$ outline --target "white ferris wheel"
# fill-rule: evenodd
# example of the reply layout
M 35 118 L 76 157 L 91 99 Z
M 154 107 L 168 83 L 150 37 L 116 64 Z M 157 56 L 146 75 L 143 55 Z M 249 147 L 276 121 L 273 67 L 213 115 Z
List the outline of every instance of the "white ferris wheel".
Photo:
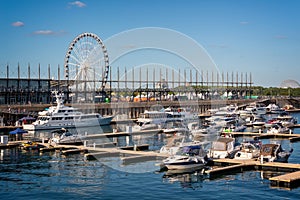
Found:
M 91 33 L 82 33 L 75 38 L 70 44 L 65 58 L 65 77 L 67 81 L 68 86 L 71 91 L 77 94 L 84 93 L 86 98 L 87 94 L 89 96 L 94 95 L 95 92 L 100 90 L 103 91 L 107 82 L 109 69 L 109 60 L 106 48 L 103 43 L 101 39 L 95 34 Z

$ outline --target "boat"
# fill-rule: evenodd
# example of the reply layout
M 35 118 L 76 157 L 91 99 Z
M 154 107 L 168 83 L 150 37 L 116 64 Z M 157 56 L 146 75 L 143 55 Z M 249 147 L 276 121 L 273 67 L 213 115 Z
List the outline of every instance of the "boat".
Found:
M 252 141 L 248 141 L 242 142 L 239 146 L 240 150 L 236 152 L 233 159 L 242 160 L 256 159 L 257 158 L 260 156 L 261 143 L 262 142 L 258 140 L 254 140 Z
M 224 158 L 233 158 L 234 155 L 237 151 L 237 149 L 235 149 L 235 139 L 231 137 L 220 137 L 215 141 L 213 141 L 210 149 L 209 150 L 208 157 L 211 158 L 215 159 Z
M 71 106 L 66 106 L 63 104 L 64 100 L 64 94 L 54 91 L 56 99 L 56 106 L 52 106 L 44 110 L 39 112 L 36 121 L 30 124 L 23 124 L 23 130 L 48 130 L 59 129 L 63 127 L 67 128 L 90 127 L 95 126 L 110 125 L 113 116 L 103 116 L 98 113 L 90 113 L 86 114 L 79 111 L 78 109 Z
M 205 137 L 216 136 L 220 133 L 221 127 L 217 126 L 219 127 L 213 126 L 203 127 L 198 123 L 200 122 L 192 122 L 188 124 L 188 128 L 191 134 L 195 137 Z
M 274 124 L 278 124 L 278 120 L 276 118 L 272 118 L 272 119 L 267 120 L 264 126 L 264 127 L 268 129 L 269 128 L 271 128 Z
M 252 124 L 253 128 L 263 128 L 265 124 L 265 119 L 260 115 L 255 115 L 253 119 L 253 120 Z
M 163 128 L 163 133 L 168 134 L 174 134 L 181 133 L 186 134 L 184 133 L 189 133 L 189 130 L 184 120 L 185 119 L 179 118 L 173 118 L 175 119 L 170 119 L 165 122 L 165 126 Z
M 161 125 L 160 124 L 156 124 L 152 123 L 149 121 L 148 122 L 146 121 L 144 122 L 140 122 L 132 126 L 132 130 L 134 131 L 138 131 L 149 130 L 161 129 Z
M 178 151 L 180 147 L 187 146 L 195 146 L 204 145 L 204 142 L 197 141 L 193 141 L 185 136 L 180 135 L 176 135 L 168 139 L 167 144 L 166 144 L 161 147 L 159 152 L 165 154 L 171 155 L 175 155 Z
M 285 111 L 284 109 L 279 107 L 278 105 L 274 104 L 270 104 L 266 107 L 267 113 L 274 114 L 279 114 Z
M 165 123 L 168 118 L 170 118 L 170 114 L 166 113 L 164 109 L 159 109 L 161 110 L 145 110 L 142 114 L 141 112 L 137 118 L 136 124 L 139 126 L 143 126 L 145 124 L 157 125 L 161 125 Z
M 282 126 L 282 124 L 280 123 L 273 123 L 272 126 L 269 127 L 267 131 L 268 134 L 285 134 L 292 133 L 292 129 Z
M 279 124 L 280 122 L 282 125 L 282 126 L 290 128 L 293 128 L 296 123 L 297 125 L 297 119 L 288 113 L 287 112 L 283 112 L 279 114 L 276 118 Z
M 173 120 L 182 120 L 185 122 L 193 121 L 198 119 L 198 115 L 196 113 L 192 112 L 190 108 L 173 108 L 169 107 L 165 109 L 163 108 L 156 109 L 158 108 L 154 108 L 154 110 L 146 110 L 142 113 L 140 113 L 137 119 L 136 123 L 140 126 L 144 124 L 148 124 L 162 126 L 168 121 Z
M 248 116 L 253 114 L 256 115 L 263 115 L 267 113 L 267 108 L 264 104 L 256 103 L 251 103 L 250 105 L 246 106 L 245 110 L 240 110 L 239 113 L 241 116 Z
M 40 150 L 38 149 L 43 148 L 46 146 L 39 143 L 40 142 L 32 141 L 25 141 L 27 142 L 23 142 L 20 147 L 22 148 L 20 149 L 27 150 Z
M 163 166 L 164 166 L 169 170 L 175 170 L 192 169 L 196 169 L 200 167 L 204 167 L 207 163 L 208 161 L 207 154 L 201 145 L 196 145 L 192 146 L 186 146 L 180 147 L 180 148 L 176 154 L 167 158 L 168 159 L 163 160 Z
M 68 131 L 68 129 L 63 128 L 61 129 L 55 130 L 51 132 L 53 136 L 50 138 L 49 143 L 54 146 L 56 145 L 63 144 L 70 144 L 77 145 L 75 144 L 80 144 L 84 143 L 82 141 L 83 137 L 76 134 L 74 134 Z
M 292 149 L 289 151 L 282 148 L 281 144 L 276 144 L 271 143 L 267 144 L 263 144 L 261 148 L 260 155 L 262 160 L 268 162 L 288 162 L 288 158 L 289 158 L 293 151 L 293 149 Z
M 169 107 L 165 109 L 165 112 L 168 113 L 168 118 L 182 119 L 183 120 L 187 123 L 193 121 L 197 120 L 199 119 L 198 114 L 192 111 L 191 108 L 186 107 L 182 107 L 176 108 Z

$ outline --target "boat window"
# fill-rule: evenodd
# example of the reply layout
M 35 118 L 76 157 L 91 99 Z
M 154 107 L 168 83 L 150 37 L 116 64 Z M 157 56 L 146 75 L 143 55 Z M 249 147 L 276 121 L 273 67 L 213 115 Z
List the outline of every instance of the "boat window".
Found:
M 52 120 L 62 120 L 64 118 L 62 117 L 53 117 Z

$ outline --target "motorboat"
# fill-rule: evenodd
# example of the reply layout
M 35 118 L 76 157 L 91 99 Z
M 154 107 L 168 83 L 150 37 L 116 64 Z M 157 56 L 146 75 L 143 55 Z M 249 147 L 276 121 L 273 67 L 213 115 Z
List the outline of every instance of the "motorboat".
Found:
M 165 112 L 168 113 L 168 118 L 181 119 L 185 121 L 185 122 L 189 122 L 194 121 L 199 119 L 198 114 L 192 111 L 191 108 L 186 107 L 182 107 L 176 108 L 169 107 L 165 109 Z
M 223 132 L 243 132 L 247 127 L 245 125 L 235 124 L 237 125 L 232 125 L 228 127 L 224 127 L 223 130 Z
M 202 167 L 204 167 L 207 163 L 208 162 L 207 153 L 202 147 L 201 145 L 195 145 L 191 146 L 186 146 L 180 147 L 180 148 L 175 155 L 169 157 L 162 162 L 165 167 L 169 170 L 173 170 L 192 169 Z
M 263 128 L 265 124 L 265 119 L 260 115 L 255 115 L 253 119 L 253 120 L 252 124 L 253 128 Z
M 146 110 L 142 113 L 140 113 L 137 119 L 136 123 L 141 126 L 141 125 L 145 124 L 150 125 L 164 126 L 167 122 L 180 120 L 184 122 L 185 123 L 196 120 L 198 119 L 198 115 L 196 113 L 192 112 L 190 108 L 173 108 L 169 107 L 165 109 L 163 108 L 151 110 Z
M 231 124 L 235 124 L 237 120 L 238 119 L 234 116 L 212 116 L 208 118 L 206 118 L 204 123 L 208 125 L 206 126 L 210 126 L 223 127 L 230 126 Z
M 270 162 L 288 162 L 288 158 L 289 158 L 293 151 L 293 149 L 289 150 L 284 150 L 281 145 L 282 144 L 274 144 L 270 143 L 268 144 L 264 144 L 262 145 L 260 153 L 261 159 L 263 159 L 263 161 Z
M 189 138 L 186 137 L 188 136 L 177 136 L 177 135 L 168 139 L 167 144 L 166 144 L 161 147 L 159 152 L 165 154 L 171 155 L 175 155 L 181 147 L 186 146 L 195 146 L 204 145 L 204 142 L 194 141 L 193 141 Z
M 267 120 L 265 123 L 264 127 L 267 128 L 271 128 L 274 124 L 278 124 L 278 120 L 276 118 L 272 118 L 272 119 Z
M 259 157 L 260 156 L 261 142 L 262 141 L 254 140 L 252 141 L 248 141 L 242 142 L 239 146 L 240 150 L 235 153 L 234 155 L 234 159 L 240 160 L 244 160 L 255 159 Z
M 208 157 L 211 158 L 215 159 L 224 158 L 233 158 L 234 154 L 236 153 L 237 149 L 235 149 L 235 139 L 231 137 L 220 137 L 215 141 L 213 141 L 210 149 L 209 150 Z
M 23 130 L 48 130 L 59 129 L 63 127 L 67 128 L 90 127 L 95 126 L 110 125 L 113 116 L 103 116 L 98 113 L 84 113 L 79 111 L 78 109 L 71 106 L 66 106 L 63 104 L 64 100 L 64 94 L 54 91 L 56 99 L 56 106 L 52 106 L 44 110 L 39 112 L 36 121 L 30 124 L 23 124 Z
M 194 137 L 205 137 L 216 136 L 220 133 L 221 127 L 219 126 L 213 126 L 203 127 L 197 122 L 192 122 L 188 124 L 188 128 L 191 133 Z
M 216 116 L 226 116 L 230 115 L 237 114 L 236 112 L 238 109 L 238 107 L 234 105 L 228 105 L 224 107 L 222 107 L 220 108 L 215 111 L 213 115 Z
M 285 134 L 292 133 L 292 129 L 285 127 L 280 123 L 275 123 L 267 129 L 267 133 L 270 134 Z
M 166 121 L 170 116 L 164 109 L 159 109 L 161 110 L 145 110 L 142 114 L 141 112 L 137 118 L 137 119 L 136 123 L 140 126 L 142 126 L 144 124 L 149 124 L 160 125 L 165 123 Z
M 278 105 L 274 104 L 269 104 L 266 108 L 268 113 L 275 114 L 279 114 L 285 111 L 284 110 L 284 109 L 279 107 Z
M 55 130 L 51 132 L 53 136 L 50 139 L 48 143 L 49 143 L 54 146 L 56 145 L 63 144 L 70 144 L 77 145 L 75 144 L 80 144 L 84 143 L 82 141 L 83 137 L 79 135 L 75 134 L 72 133 L 68 131 L 68 129 L 63 128 L 61 129 Z
M 277 122 L 282 124 L 282 126 L 290 128 L 294 127 L 295 124 L 297 124 L 297 119 L 291 115 L 286 112 L 284 112 L 280 113 L 277 117 L 276 116 Z
M 240 110 L 239 113 L 242 117 L 243 116 L 256 115 L 262 115 L 266 114 L 267 110 L 267 109 L 264 104 L 254 103 L 249 104 L 251 105 L 246 106 L 245 110 Z
M 186 122 L 182 119 L 168 119 L 170 120 L 166 121 L 165 126 L 163 128 L 163 133 L 168 134 L 172 134 L 181 133 L 186 134 L 184 133 L 189 133 L 189 130 L 185 123 Z
M 140 122 L 136 124 L 133 127 L 132 125 L 132 130 L 135 131 L 151 130 L 157 129 L 161 129 L 161 125 L 160 124 L 156 124 L 152 123 L 149 121 L 148 122 L 146 121 L 144 122 Z

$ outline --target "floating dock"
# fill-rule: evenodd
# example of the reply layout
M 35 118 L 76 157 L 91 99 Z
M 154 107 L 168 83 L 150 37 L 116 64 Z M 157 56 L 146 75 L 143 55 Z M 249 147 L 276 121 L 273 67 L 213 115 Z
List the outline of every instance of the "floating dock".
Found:
M 298 187 L 300 183 L 300 178 L 299 180 L 300 175 L 300 171 L 295 171 L 297 172 L 294 172 L 275 177 L 269 178 L 272 187 L 289 188 L 294 188 Z
M 269 178 L 271 187 L 272 186 L 287 188 L 292 188 L 299 187 L 300 181 L 300 164 L 287 163 L 273 162 L 263 162 L 252 160 L 246 160 L 224 159 L 214 159 L 213 162 L 213 168 L 205 171 L 205 174 L 209 175 L 209 178 L 213 179 L 219 176 L 226 174 L 230 174 L 234 172 L 242 172 L 246 170 L 270 170 L 275 171 L 288 172 L 286 174 Z M 214 167 L 219 166 L 221 167 Z
M 256 137 L 260 139 L 264 139 L 277 138 L 287 139 L 291 141 L 289 142 L 295 142 L 300 141 L 300 134 L 293 134 L 285 133 L 287 134 L 278 133 L 274 134 L 268 133 L 264 133 L 246 132 L 228 132 L 230 133 L 224 132 L 224 134 L 230 134 L 234 137 L 241 137 L 245 136 Z

